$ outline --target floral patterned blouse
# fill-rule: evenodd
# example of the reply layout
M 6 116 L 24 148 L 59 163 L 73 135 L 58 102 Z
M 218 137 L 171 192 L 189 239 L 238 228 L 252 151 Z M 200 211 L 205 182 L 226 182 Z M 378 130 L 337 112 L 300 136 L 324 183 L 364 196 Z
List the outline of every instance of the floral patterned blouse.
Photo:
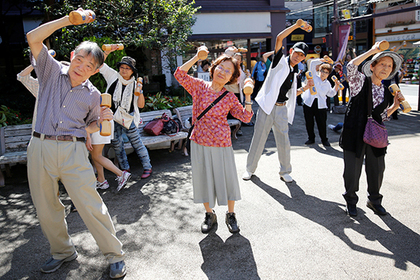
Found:
M 348 80 L 350 91 L 350 96 L 353 97 L 359 93 L 363 87 L 365 79 L 365 75 L 358 71 L 358 66 L 350 62 L 347 66 Z M 382 84 L 378 86 L 372 83 L 372 100 L 373 100 L 372 104 L 374 108 L 383 102 L 384 98 L 384 85 Z M 390 119 L 387 115 L 387 110 L 389 106 L 388 106 L 381 115 L 383 121 L 387 121 Z
M 202 146 L 221 147 L 227 147 L 232 146 L 231 137 L 231 130 L 227 121 L 227 116 L 229 112 L 236 118 L 246 123 L 250 122 L 254 112 L 248 112 L 240 103 L 234 93 L 230 92 L 212 108 L 196 123 L 196 119 L 216 98 L 225 92 L 225 87 L 219 92 L 214 91 L 211 87 L 211 82 L 207 82 L 203 80 L 191 77 L 184 71 L 178 68 L 174 75 L 180 84 L 191 94 L 193 101 L 192 120 L 195 125 L 192 133 L 190 139 Z

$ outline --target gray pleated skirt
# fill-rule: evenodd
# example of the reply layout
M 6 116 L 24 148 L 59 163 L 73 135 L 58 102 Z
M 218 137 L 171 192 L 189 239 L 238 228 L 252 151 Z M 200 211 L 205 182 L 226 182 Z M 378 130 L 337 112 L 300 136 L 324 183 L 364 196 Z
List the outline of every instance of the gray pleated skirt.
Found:
M 218 205 L 227 205 L 228 200 L 236 201 L 241 199 L 237 172 L 232 147 L 213 147 L 203 146 L 191 141 L 191 159 L 192 171 L 193 193 L 194 203 L 209 203 L 210 208 L 214 208 L 217 199 Z

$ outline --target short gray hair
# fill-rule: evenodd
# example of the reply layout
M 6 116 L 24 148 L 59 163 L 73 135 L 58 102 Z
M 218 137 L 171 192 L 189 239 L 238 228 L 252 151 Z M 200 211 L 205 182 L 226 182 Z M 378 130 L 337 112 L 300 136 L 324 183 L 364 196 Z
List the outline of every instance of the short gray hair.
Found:
M 74 53 L 75 55 L 82 50 L 84 50 L 85 51 L 87 55 L 92 55 L 94 60 L 97 64 L 96 69 L 98 69 L 104 62 L 104 55 L 97 43 L 89 41 L 85 41 L 81 43 L 80 43 L 75 49 Z

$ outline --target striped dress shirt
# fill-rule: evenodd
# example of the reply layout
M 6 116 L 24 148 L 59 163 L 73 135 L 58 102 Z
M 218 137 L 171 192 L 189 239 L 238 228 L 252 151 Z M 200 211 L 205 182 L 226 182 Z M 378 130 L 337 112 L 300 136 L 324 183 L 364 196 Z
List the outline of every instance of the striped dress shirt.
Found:
M 48 135 L 69 135 L 79 137 L 86 137 L 85 127 L 89 125 L 90 123 L 99 119 L 100 109 L 100 93 L 88 79 L 80 85 L 72 88 L 68 73 L 69 67 L 62 64 L 49 55 L 45 44 L 36 61 L 31 53 L 31 62 L 36 72 L 39 83 L 39 88 L 38 105 L 37 110 L 38 114 L 34 131 Z

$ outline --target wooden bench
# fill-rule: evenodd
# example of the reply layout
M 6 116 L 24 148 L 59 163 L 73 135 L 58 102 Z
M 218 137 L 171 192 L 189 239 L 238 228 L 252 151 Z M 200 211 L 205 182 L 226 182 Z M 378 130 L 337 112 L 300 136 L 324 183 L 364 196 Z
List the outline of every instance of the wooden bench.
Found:
M 158 144 L 163 143 L 170 143 L 170 151 L 172 152 L 174 149 L 175 142 L 182 140 L 187 138 L 188 133 L 180 129 L 180 130 L 177 134 L 172 136 L 164 135 L 153 136 L 149 135 L 143 131 L 144 126 L 149 122 L 156 118 L 161 117 L 165 112 L 168 117 L 172 118 L 172 114 L 170 110 L 156 110 L 158 111 L 153 111 L 140 113 L 141 118 L 143 122 L 138 128 L 140 133 L 143 144 L 150 149 L 158 149 L 160 148 Z
M 6 175 L 11 178 L 10 164 L 17 163 L 27 163 L 27 145 L 31 138 L 32 128 L 30 123 L 25 125 L 18 125 L 2 127 L 0 129 L 0 165 L 5 165 Z M 175 146 L 175 142 L 180 141 L 187 138 L 188 132 L 182 131 L 173 136 L 162 135 L 156 136 L 150 136 L 143 131 L 144 126 L 150 121 L 157 117 L 161 117 L 164 112 L 171 118 L 172 114 L 170 110 L 160 110 L 158 111 L 153 111 L 141 113 L 141 117 L 143 121 L 143 124 L 139 126 L 142 142 L 149 149 L 162 149 L 162 146 L 158 144 L 168 143 L 170 151 L 173 151 Z M 124 144 L 124 147 L 128 154 L 134 150 L 129 142 Z M 5 180 L 0 166 L 0 186 L 5 186 Z M 104 154 L 109 154 L 106 150 Z
M 178 118 L 181 122 L 183 127 L 183 131 L 184 131 L 188 132 L 189 128 L 190 127 L 186 127 L 186 123 L 185 123 L 188 118 L 192 117 L 192 105 L 188 106 L 179 107 L 174 109 L 174 113 Z M 228 123 L 230 127 L 235 127 L 232 131 L 232 137 L 237 140 L 237 136 L 236 134 L 240 128 L 241 126 L 241 121 L 240 121 L 236 119 L 227 119 Z M 188 155 L 187 151 L 185 148 L 185 142 L 184 140 L 183 151 L 184 155 Z
M 10 164 L 17 163 L 26 163 L 27 159 L 27 145 L 30 140 L 32 131 L 32 124 L 26 124 L 24 125 L 15 125 L 3 127 L 0 128 L 0 165 L 5 165 L 6 171 L 6 175 L 11 178 Z M 0 166 L 0 186 L 4 186 L 5 182 L 3 174 Z

